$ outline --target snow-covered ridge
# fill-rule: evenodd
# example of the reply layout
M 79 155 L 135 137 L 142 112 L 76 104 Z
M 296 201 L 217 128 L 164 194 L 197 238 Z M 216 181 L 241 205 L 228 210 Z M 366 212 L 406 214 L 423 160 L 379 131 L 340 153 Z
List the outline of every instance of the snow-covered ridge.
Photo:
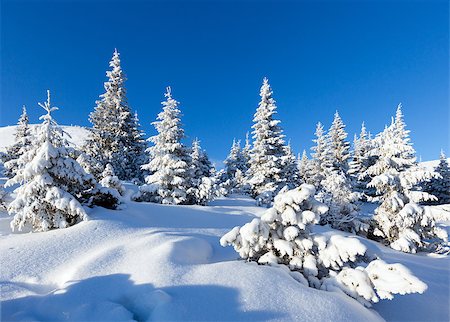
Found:
M 65 135 L 65 138 L 72 144 L 76 146 L 81 146 L 84 141 L 85 141 L 88 134 L 88 129 L 84 127 L 78 126 L 72 126 L 74 125 L 69 126 L 61 125 L 62 129 L 70 136 Z M 11 126 L 0 127 L 0 151 L 4 150 L 8 146 L 12 145 L 14 142 L 14 137 L 16 130 L 16 125 Z M 33 130 L 37 125 L 35 124 L 30 124 L 30 126 Z

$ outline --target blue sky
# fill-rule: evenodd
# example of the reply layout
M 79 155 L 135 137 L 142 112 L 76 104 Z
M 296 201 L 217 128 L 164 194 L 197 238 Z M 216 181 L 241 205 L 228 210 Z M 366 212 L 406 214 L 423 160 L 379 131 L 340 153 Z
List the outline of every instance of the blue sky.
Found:
M 46 88 L 52 91 L 53 102 L 61 108 L 54 116 L 60 124 L 89 125 L 88 117 L 103 89 L 106 70 L 114 48 L 118 48 L 126 75 L 129 104 L 139 113 L 142 125 L 148 135 L 155 134 L 151 124 L 160 110 L 165 87 L 170 84 L 175 98 L 180 101 L 188 141 L 198 137 L 213 160 L 220 160 L 226 157 L 233 138 L 244 138 L 252 123 L 252 118 L 259 100 L 259 90 L 264 76 L 268 77 L 273 88 L 281 123 L 296 152 L 311 148 L 315 125 L 319 120 L 329 128 L 335 109 L 339 111 L 347 127 L 350 140 L 364 120 L 371 133 L 378 133 L 390 120 L 398 103 L 402 101 L 406 121 L 418 154 L 424 160 L 437 159 L 441 147 L 449 152 L 449 6 L 447 1 L 282 1 L 272 2 L 250 1 L 51 1 L 15 1 L 1 0 L 1 126 L 15 124 L 22 105 L 27 105 L 33 123 L 42 114 L 36 103 L 46 99 Z

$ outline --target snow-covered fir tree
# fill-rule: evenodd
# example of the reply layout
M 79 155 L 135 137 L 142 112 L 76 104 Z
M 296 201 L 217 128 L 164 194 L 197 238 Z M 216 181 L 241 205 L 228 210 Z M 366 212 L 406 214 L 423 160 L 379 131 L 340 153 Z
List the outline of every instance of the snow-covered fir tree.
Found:
M 450 203 L 450 168 L 445 153 L 441 150 L 440 156 L 439 163 L 434 170 L 439 176 L 431 179 L 423 184 L 424 188 L 423 190 L 435 196 L 438 199 L 436 200 L 426 202 L 429 204 L 446 204 Z
M 212 173 L 213 167 L 206 152 L 201 148 L 200 142 L 197 138 L 192 142 L 191 155 L 192 162 L 191 164 L 193 171 L 193 178 L 197 178 L 210 177 Z
M 282 177 L 284 178 L 284 182 L 290 190 L 300 185 L 301 181 L 300 175 L 296 158 L 292 150 L 290 142 L 285 146 L 285 156 L 282 157 L 283 173 Z
M 346 140 L 347 136 L 345 129 L 345 125 L 342 120 L 338 112 L 336 110 L 332 124 L 327 134 L 328 145 L 329 149 L 329 157 L 332 164 L 332 168 L 343 173 L 347 173 L 348 169 L 348 160 L 350 156 L 349 152 L 350 146 L 349 142 Z
M 251 145 L 249 136 L 249 132 L 247 132 L 246 135 L 245 144 L 242 150 L 242 152 L 245 162 L 245 166 L 247 167 L 243 171 L 244 175 L 246 173 L 249 167 L 250 156 L 251 150 Z
M 224 161 L 225 168 L 217 173 L 217 180 L 224 195 L 232 193 L 242 193 L 241 189 L 245 186 L 246 182 L 245 174 L 248 168 L 248 166 L 246 158 L 240 144 L 240 140 L 233 139 L 232 145 L 229 153 L 227 157 Z
M 332 165 L 330 159 L 330 151 L 328 146 L 327 137 L 322 124 L 319 121 L 316 126 L 315 136 L 317 137 L 312 141 L 316 144 L 310 149 L 313 151 L 312 156 L 313 158 L 311 162 L 311 172 L 310 183 L 314 185 L 318 190 L 321 186 L 321 182 L 325 177 L 325 172 L 331 169 Z
M 320 221 L 322 225 L 327 224 L 336 229 L 349 232 L 358 233 L 366 233 L 369 227 L 367 223 L 362 222 L 357 216 L 359 208 L 357 204 L 359 197 L 359 193 L 352 191 L 352 187 L 349 179 L 343 172 L 333 169 L 328 171 L 321 183 L 322 188 L 316 197 L 321 201 L 328 206 L 329 210 L 321 216 Z
M 284 136 L 279 125 L 280 121 L 275 119 L 276 107 L 275 101 L 272 97 L 273 93 L 267 78 L 264 78 L 260 93 L 261 100 L 254 116 L 253 123 L 253 147 L 250 155 L 249 168 L 247 172 L 248 177 L 248 181 L 251 187 L 252 196 L 257 196 L 263 193 L 275 193 L 284 186 L 285 182 L 283 175 L 283 158 L 285 155 Z
M 233 139 L 233 141 L 229 154 L 224 162 L 225 166 L 225 170 L 224 177 L 223 181 L 229 180 L 233 180 L 235 178 L 235 174 L 237 170 L 242 171 L 240 172 L 245 172 L 247 168 L 246 164 L 246 160 L 241 147 L 239 140 Z
M 375 211 L 374 221 L 375 225 L 373 235 L 383 240 L 393 248 L 400 251 L 414 253 L 421 249 L 436 250 L 447 243 L 447 235 L 445 231 L 436 226 L 433 218 L 428 209 L 416 204 L 419 202 L 437 199 L 433 196 L 417 188 L 419 184 L 434 177 L 434 173 L 418 166 L 416 162 L 415 152 L 410 142 L 409 133 L 406 129 L 401 110 L 401 105 L 398 106 L 395 121 L 375 138 L 377 147 L 370 151 L 370 155 L 378 156 L 376 162 L 366 170 L 365 174 L 372 178 L 368 186 L 375 188 L 378 196 L 375 200 L 381 201 L 380 205 Z
M 11 228 L 21 230 L 24 226 L 29 225 L 35 231 L 44 231 L 55 228 L 64 228 L 87 218 L 86 213 L 78 199 L 81 194 L 92 187 L 94 183 L 93 177 L 85 172 L 75 159 L 71 158 L 71 151 L 63 137 L 63 132 L 52 117 L 51 113 L 58 109 L 50 104 L 50 91 L 47 100 L 44 104 L 39 104 L 47 113 L 40 117 L 44 122 L 37 129 L 36 137 L 33 141 L 30 148 L 19 157 L 19 164 L 24 165 L 19 167 L 14 177 L 7 181 L 6 185 L 22 184 L 15 192 L 16 196 L 8 207 L 8 212 L 15 217 L 11 223 Z
M 215 181 L 213 167 L 210 161 L 206 152 L 201 148 L 200 141 L 197 139 L 195 139 L 192 144 L 191 153 L 192 183 L 188 195 L 189 195 L 195 198 L 189 203 L 193 203 L 202 205 L 206 205 L 207 202 L 213 199 L 216 193 L 215 190 Z
M 188 193 L 192 183 L 192 174 L 190 150 L 181 141 L 184 136 L 180 116 L 181 113 L 178 107 L 178 102 L 172 96 L 170 86 L 165 93 L 166 100 L 162 102 L 163 107 L 163 111 L 158 114 L 157 121 L 152 123 L 155 127 L 158 134 L 152 137 L 148 140 L 154 144 L 147 149 L 149 156 L 150 162 L 142 166 L 142 169 L 149 171 L 149 175 L 145 177 L 146 184 L 140 187 L 140 193 L 136 200 L 156 202 L 166 204 L 186 204 L 191 202 L 192 198 Z
M 5 192 L 3 184 L 0 184 L 0 211 L 3 211 L 7 209 L 6 202 L 5 203 L 6 194 L 6 190 Z
M 122 183 L 115 174 L 113 168 L 111 164 L 107 164 L 103 172 L 102 173 L 102 178 L 100 182 L 100 185 L 104 187 L 116 190 L 121 196 L 125 195 L 126 190 Z
M 372 258 L 368 255 L 366 246 L 357 239 L 335 235 L 312 234 L 313 226 L 319 222 L 320 215 L 327 211 L 327 207 L 323 204 L 314 199 L 315 189 L 312 185 L 304 184 L 290 191 L 283 189 L 275 198 L 273 207 L 267 210 L 260 218 L 256 218 L 241 227 L 235 227 L 220 239 L 221 246 L 232 245 L 243 259 L 269 265 L 286 265 L 291 271 L 291 276 L 302 284 L 324 290 L 335 291 L 341 291 L 367 306 L 377 302 L 381 299 L 392 299 L 394 294 L 423 293 L 428 286 L 411 274 L 407 268 L 400 264 L 388 264 L 379 258 Z
M 0 154 L 1 161 L 4 165 L 4 171 L 6 176 L 10 178 L 14 176 L 17 171 L 18 164 L 17 163 L 18 158 L 30 147 L 32 136 L 31 130 L 29 124 L 29 119 L 25 105 L 22 108 L 22 113 L 18 121 L 14 138 L 14 143 L 6 149 L 5 153 Z
M 311 170 L 312 172 L 312 166 L 313 160 L 309 160 L 306 150 L 303 150 L 301 157 L 298 155 L 297 161 L 299 173 L 300 178 L 303 183 L 313 184 L 312 175 Z
M 144 153 L 143 134 L 139 127 L 138 121 L 132 113 L 127 101 L 126 90 L 124 84 L 126 79 L 120 64 L 119 54 L 116 49 L 110 62 L 111 70 L 106 72 L 108 79 L 104 84 L 105 92 L 96 103 L 95 109 L 90 115 L 90 121 L 92 124 L 92 129 L 83 149 L 88 154 L 102 164 L 102 167 L 109 163 L 112 165 L 118 177 L 123 180 L 130 180 L 140 176 L 140 167 L 145 159 L 142 154 Z
M 352 183 L 353 189 L 359 192 L 363 192 L 373 196 L 373 192 L 368 190 L 367 185 L 371 178 L 363 175 L 367 169 L 367 168 L 375 163 L 376 157 L 369 155 L 369 152 L 372 148 L 372 143 L 367 132 L 366 128 L 364 123 L 362 123 L 360 135 L 354 137 L 353 150 L 351 160 L 349 163 L 349 167 L 348 174 Z

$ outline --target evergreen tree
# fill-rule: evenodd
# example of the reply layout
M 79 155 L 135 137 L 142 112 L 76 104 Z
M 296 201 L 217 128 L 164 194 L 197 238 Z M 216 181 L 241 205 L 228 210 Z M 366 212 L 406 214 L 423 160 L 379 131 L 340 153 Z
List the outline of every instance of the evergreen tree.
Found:
M 249 167 L 250 157 L 251 150 L 251 146 L 249 136 L 249 132 L 246 133 L 245 145 L 243 149 L 242 148 L 242 152 L 245 162 L 245 170 L 243 170 L 244 175 L 247 171 Z
M 336 111 L 332 124 L 329 130 L 327 135 L 327 139 L 329 142 L 329 154 L 330 160 L 334 169 L 343 173 L 347 173 L 348 169 L 348 160 L 350 156 L 349 151 L 350 146 L 348 141 L 346 141 L 347 135 L 345 131 L 345 126 L 338 112 Z
M 7 148 L 5 153 L 2 153 L 0 157 L 1 161 L 4 165 L 4 171 L 6 176 L 10 178 L 14 176 L 18 169 L 17 161 L 19 158 L 30 146 L 32 138 L 31 130 L 29 126 L 29 120 L 25 106 L 23 106 L 21 115 L 18 121 L 15 134 L 15 140 L 13 144 Z
M 210 177 L 212 173 L 213 167 L 210 161 L 206 152 L 202 149 L 200 145 L 200 141 L 196 138 L 192 143 L 191 154 L 193 174 L 193 178 L 197 178 Z
M 275 101 L 272 96 L 272 91 L 267 78 L 264 78 L 260 93 L 261 100 L 254 116 L 253 123 L 253 146 L 250 156 L 250 166 L 247 173 L 251 187 L 252 193 L 255 197 L 264 192 L 274 193 L 283 187 L 285 180 L 283 177 L 283 158 L 285 155 L 284 136 L 279 125 L 280 121 L 273 118 L 276 111 Z
M 106 73 L 108 81 L 104 83 L 105 92 L 96 103 L 95 109 L 90 115 L 90 121 L 93 125 L 92 130 L 85 144 L 84 150 L 93 158 L 94 158 L 104 167 L 109 163 L 112 165 L 118 177 L 123 180 L 130 180 L 139 175 L 141 166 L 143 161 L 143 135 L 139 128 L 139 124 L 136 118 L 132 114 L 126 98 L 126 90 L 124 84 L 126 79 L 121 67 L 120 62 L 119 53 L 115 50 L 110 64 L 111 70 Z
M 215 195 L 215 183 L 213 167 L 205 151 L 201 148 L 199 139 L 195 139 L 192 144 L 191 153 L 191 157 L 192 161 L 191 165 L 192 169 L 192 182 L 191 187 L 188 194 L 195 199 L 190 202 L 193 203 L 202 205 L 206 205 L 208 201 L 212 200 Z
M 303 183 L 313 184 L 312 175 L 311 170 L 312 172 L 312 161 L 314 160 L 309 160 L 309 159 L 305 150 L 303 150 L 302 156 L 298 155 L 298 157 L 297 161 L 300 178 Z
M 311 148 L 313 152 L 312 155 L 313 159 L 311 163 L 311 176 L 310 181 L 318 190 L 321 186 L 321 182 L 325 177 L 325 172 L 330 169 L 331 169 L 332 165 L 330 159 L 330 151 L 328 146 L 327 137 L 323 128 L 323 126 L 319 121 L 316 126 L 315 136 L 317 137 L 312 141 L 316 144 Z
M 107 188 L 115 190 L 120 195 L 119 197 L 116 193 L 112 193 L 115 195 L 119 198 L 125 195 L 126 190 L 116 175 L 115 176 L 114 170 L 111 164 L 107 164 L 103 172 L 102 173 L 102 178 L 100 182 L 100 185 Z
M 285 181 L 285 186 L 286 184 L 290 190 L 300 185 L 301 181 L 300 175 L 296 158 L 292 150 L 290 142 L 285 146 L 285 155 L 282 159 L 283 171 L 282 177 L 283 177 Z
M 361 192 L 365 192 L 373 196 L 373 193 L 369 192 L 367 186 L 369 179 L 368 177 L 364 177 L 364 174 L 368 167 L 374 164 L 374 158 L 369 156 L 369 152 L 371 149 L 371 142 L 368 137 L 368 134 L 364 123 L 363 121 L 361 128 L 361 132 L 358 138 L 355 134 L 354 141 L 354 146 L 352 156 L 352 161 L 349 162 L 349 168 L 348 173 L 354 190 Z
M 4 189 L 3 184 L 0 184 L 0 211 L 8 210 L 5 202 L 6 192 Z
M 368 225 L 357 218 L 359 208 L 357 204 L 359 197 L 359 193 L 352 191 L 352 187 L 349 179 L 344 173 L 334 169 L 331 169 L 325 176 L 321 183 L 322 188 L 316 198 L 328 206 L 328 211 L 321 216 L 320 223 L 323 225 L 328 224 L 332 227 L 339 230 L 356 233 L 362 232 L 366 233 L 369 227 Z
M 58 109 L 51 106 L 50 97 L 50 92 L 48 91 L 47 103 L 39 104 L 47 112 L 40 118 L 44 121 L 39 127 L 35 138 L 32 143 L 31 147 L 20 156 L 18 163 L 22 165 L 18 169 L 14 177 L 7 181 L 6 185 L 22 184 L 16 191 L 16 197 L 8 207 L 8 212 L 14 216 L 11 227 L 21 229 L 28 223 L 34 231 L 44 231 L 55 228 L 64 228 L 87 218 L 85 211 L 78 200 L 84 192 L 94 185 L 94 178 L 85 172 L 82 168 L 71 156 L 71 151 L 63 137 L 63 131 L 53 119 L 51 113 Z
M 166 204 L 187 204 L 193 199 L 187 194 L 191 186 L 192 179 L 191 158 L 189 149 L 184 146 L 181 141 L 184 136 L 184 131 L 181 126 L 179 103 L 172 96 L 170 87 L 168 87 L 165 95 L 166 101 L 162 102 L 163 107 L 163 111 L 158 114 L 157 121 L 153 122 L 158 134 L 148 139 L 154 144 L 146 150 L 150 156 L 150 162 L 141 167 L 150 173 L 145 179 L 146 184 L 140 187 L 140 194 L 137 199 L 139 200 L 156 202 Z
M 450 169 L 445 153 L 441 150 L 439 163 L 434 170 L 439 176 L 432 179 L 424 183 L 424 191 L 429 193 L 435 196 L 438 199 L 433 201 L 428 201 L 427 204 L 446 204 L 450 203 Z
M 405 128 L 400 105 L 398 106 L 396 120 L 380 134 L 376 138 L 376 147 L 370 151 L 370 155 L 378 156 L 376 162 L 366 170 L 365 174 L 372 178 L 368 186 L 375 188 L 378 196 L 375 200 L 379 200 L 381 204 L 375 211 L 374 221 L 375 225 L 373 235 L 382 239 L 394 249 L 406 252 L 415 252 L 420 249 L 439 249 L 447 240 L 446 232 L 436 226 L 433 218 L 427 210 L 417 204 L 418 202 L 436 199 L 431 195 L 417 189 L 418 184 L 433 177 L 433 173 L 417 166 L 415 152 L 410 142 L 409 133 Z

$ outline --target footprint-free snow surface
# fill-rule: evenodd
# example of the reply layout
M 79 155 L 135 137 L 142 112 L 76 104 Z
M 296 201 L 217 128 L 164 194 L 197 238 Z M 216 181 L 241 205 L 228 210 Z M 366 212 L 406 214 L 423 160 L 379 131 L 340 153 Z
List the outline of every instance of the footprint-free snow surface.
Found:
M 272 320 L 295 321 L 372 321 L 376 320 L 433 321 L 449 321 L 449 258 L 436 256 L 402 254 L 363 239 L 370 249 L 389 262 L 402 262 L 429 286 L 423 295 L 398 296 L 394 300 L 381 302 L 368 309 L 349 297 L 339 293 L 327 292 L 306 287 L 292 278 L 287 269 L 259 265 L 238 260 L 237 255 L 231 247 L 223 248 L 219 245 L 219 238 L 236 225 L 241 225 L 262 213 L 265 209 L 254 207 L 254 201 L 245 197 L 236 196 L 216 200 L 206 207 L 196 206 L 170 206 L 145 203 L 126 202 L 125 209 L 113 211 L 97 208 L 89 210 L 90 220 L 69 228 L 42 233 L 11 233 L 9 229 L 10 218 L 3 212 L 0 219 L 1 289 L 1 321 L 117 321 L 136 320 L 255 321 Z

